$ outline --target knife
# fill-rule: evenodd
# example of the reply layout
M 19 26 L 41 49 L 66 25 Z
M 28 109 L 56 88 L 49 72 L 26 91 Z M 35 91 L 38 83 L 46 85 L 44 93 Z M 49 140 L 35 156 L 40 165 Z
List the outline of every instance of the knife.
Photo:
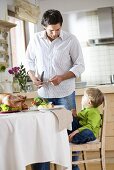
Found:
M 43 82 L 44 76 L 44 71 L 43 71 L 40 78 L 41 82 Z

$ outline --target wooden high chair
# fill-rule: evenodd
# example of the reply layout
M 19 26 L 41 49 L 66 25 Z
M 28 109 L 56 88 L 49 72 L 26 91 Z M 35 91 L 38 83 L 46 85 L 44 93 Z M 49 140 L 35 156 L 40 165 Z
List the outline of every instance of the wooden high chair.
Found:
M 93 163 L 100 162 L 101 164 L 101 170 L 106 170 L 105 157 L 105 136 L 106 120 L 106 102 L 104 106 L 104 103 L 103 106 L 102 110 L 104 110 L 101 113 L 102 123 L 101 128 L 99 134 L 99 138 L 94 141 L 89 142 L 84 144 L 74 144 L 70 143 L 71 155 L 71 160 L 72 160 L 72 156 L 73 156 L 75 155 L 71 153 L 74 151 L 79 151 L 79 154 L 82 153 L 82 157 L 81 161 L 80 159 L 76 161 L 72 161 L 72 166 L 73 165 L 85 164 L 84 165 L 84 170 L 87 170 L 87 164 L 89 163 Z M 99 154 L 100 156 L 96 158 L 92 158 L 88 159 L 87 156 L 87 152 L 91 152 L 93 151 L 99 151 Z

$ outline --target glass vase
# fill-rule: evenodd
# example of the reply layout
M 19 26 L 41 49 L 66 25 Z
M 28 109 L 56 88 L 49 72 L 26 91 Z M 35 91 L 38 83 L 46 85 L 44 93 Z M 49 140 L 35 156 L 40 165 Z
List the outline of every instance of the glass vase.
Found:
M 16 93 L 20 92 L 20 88 L 18 80 L 16 77 L 13 77 L 13 92 Z
M 20 92 L 26 92 L 27 90 L 26 86 L 26 82 L 25 81 L 21 82 L 23 81 L 19 82 L 20 88 Z

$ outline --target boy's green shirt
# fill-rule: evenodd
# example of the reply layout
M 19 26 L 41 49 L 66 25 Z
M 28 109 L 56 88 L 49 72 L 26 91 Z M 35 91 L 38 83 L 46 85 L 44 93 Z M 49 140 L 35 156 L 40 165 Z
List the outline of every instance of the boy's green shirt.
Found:
M 96 138 L 98 135 L 101 123 L 101 119 L 100 112 L 98 109 L 99 108 L 86 108 L 82 110 L 78 113 L 79 122 L 82 127 L 81 127 L 78 129 L 79 131 L 80 132 L 85 129 L 90 129 L 94 134 Z

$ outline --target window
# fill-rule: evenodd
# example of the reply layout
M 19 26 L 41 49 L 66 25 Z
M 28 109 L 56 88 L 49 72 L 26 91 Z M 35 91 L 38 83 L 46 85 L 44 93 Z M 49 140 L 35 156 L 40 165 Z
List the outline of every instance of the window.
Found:
M 28 43 L 30 38 L 33 36 L 34 32 L 34 24 L 29 22 L 25 22 L 25 21 L 19 19 L 12 16 L 9 16 L 9 22 L 16 24 L 16 27 L 12 28 L 10 31 L 10 42 L 11 56 L 11 60 L 12 66 L 18 66 L 22 63 L 23 63 L 25 55 L 26 47 Z
M 29 32 L 30 38 L 32 38 L 34 34 L 34 24 L 30 22 L 28 23 L 29 27 Z
M 11 48 L 12 62 L 12 66 L 15 66 L 20 65 L 23 60 L 23 59 L 25 55 L 25 42 L 24 27 L 24 21 L 21 20 L 10 16 L 9 18 L 9 22 L 15 23 L 16 25 L 16 27 L 15 27 L 10 30 L 10 42 Z

